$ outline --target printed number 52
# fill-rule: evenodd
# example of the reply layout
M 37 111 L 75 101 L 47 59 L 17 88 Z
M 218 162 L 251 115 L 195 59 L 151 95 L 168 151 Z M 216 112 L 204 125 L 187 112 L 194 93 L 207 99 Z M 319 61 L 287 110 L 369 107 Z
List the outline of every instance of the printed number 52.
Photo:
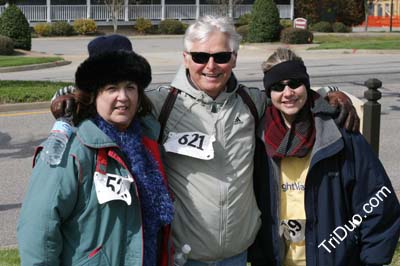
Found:
M 116 183 L 116 185 L 120 187 L 122 179 L 117 180 L 117 178 L 109 176 L 108 175 L 107 184 L 106 182 L 106 187 L 110 187 L 113 192 L 115 192 L 116 188 L 112 183 Z M 118 195 L 121 191 L 121 187 L 117 193 Z

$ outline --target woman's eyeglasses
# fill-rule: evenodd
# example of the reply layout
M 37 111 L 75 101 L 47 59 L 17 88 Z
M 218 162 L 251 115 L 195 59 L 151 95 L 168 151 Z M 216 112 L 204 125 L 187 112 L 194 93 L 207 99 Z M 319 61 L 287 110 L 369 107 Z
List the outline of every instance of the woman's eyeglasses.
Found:
M 201 52 L 191 52 L 187 53 L 190 54 L 192 58 L 193 61 L 198 64 L 207 64 L 211 56 L 212 57 L 214 58 L 214 62 L 220 64 L 224 64 L 229 62 L 231 58 L 233 52 L 222 52 L 210 54 L 211 53 Z
M 303 83 L 302 81 L 293 79 L 294 80 L 289 80 L 286 82 L 279 82 L 274 84 L 270 86 L 270 90 L 273 91 L 278 92 L 282 92 L 285 88 L 287 86 L 291 88 L 291 89 L 295 89 L 303 85 Z

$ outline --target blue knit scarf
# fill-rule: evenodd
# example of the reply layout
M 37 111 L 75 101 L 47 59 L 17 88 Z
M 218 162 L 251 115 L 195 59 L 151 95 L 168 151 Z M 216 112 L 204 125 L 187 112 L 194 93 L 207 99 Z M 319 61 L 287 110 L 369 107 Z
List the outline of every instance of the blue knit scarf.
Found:
M 138 187 L 141 204 L 143 220 L 144 240 L 144 266 L 156 266 L 157 262 L 157 235 L 161 227 L 172 222 L 174 209 L 173 204 L 160 172 L 156 161 L 149 153 L 142 142 L 142 135 L 140 123 L 135 119 L 126 131 L 122 132 L 112 125 L 107 122 L 99 116 L 95 116 L 94 122 L 98 127 L 118 145 L 126 157 L 128 162 L 128 166 L 133 174 Z

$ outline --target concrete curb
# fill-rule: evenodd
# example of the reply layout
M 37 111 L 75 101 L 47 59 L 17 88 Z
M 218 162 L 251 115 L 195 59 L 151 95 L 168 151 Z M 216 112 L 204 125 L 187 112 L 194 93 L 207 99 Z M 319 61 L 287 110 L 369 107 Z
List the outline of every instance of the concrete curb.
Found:
M 18 249 L 18 245 L 16 244 L 12 245 L 8 245 L 2 246 L 1 245 L 0 250 L 3 251 L 10 249 Z
M 17 72 L 19 71 L 36 70 L 61 66 L 67 65 L 71 63 L 71 61 L 61 60 L 59 61 L 52 62 L 48 63 L 38 64 L 19 66 L 9 67 L 1 67 L 0 69 L 0 73 Z
M 258 51 L 256 50 L 263 51 L 274 50 L 280 47 L 286 47 L 291 49 L 295 51 L 302 51 L 303 53 L 307 53 L 314 54 L 312 53 L 331 54 L 352 54 L 356 53 L 361 54 L 400 54 L 400 50 L 372 49 L 318 49 L 319 44 L 292 44 L 270 43 L 258 43 L 250 44 L 246 43 L 240 45 L 239 56 L 242 51 Z
M 125 34 L 122 32 L 118 32 L 117 34 L 123 35 L 129 38 L 130 39 L 160 39 L 158 38 L 164 39 L 168 38 L 166 39 L 181 37 L 183 41 L 183 34 L 169 34 L 167 35 L 163 34 L 145 35 Z M 102 35 L 84 36 L 80 35 L 76 36 L 72 36 L 46 37 L 36 37 L 35 40 L 38 41 L 59 40 L 68 40 L 72 39 L 85 40 L 91 40 L 97 37 L 110 35 L 115 33 L 110 33 Z
M 32 103 L 25 103 L 5 104 L 0 104 L 0 112 L 11 112 L 18 111 L 31 110 L 42 109 L 46 109 L 50 111 L 50 102 L 36 102 Z

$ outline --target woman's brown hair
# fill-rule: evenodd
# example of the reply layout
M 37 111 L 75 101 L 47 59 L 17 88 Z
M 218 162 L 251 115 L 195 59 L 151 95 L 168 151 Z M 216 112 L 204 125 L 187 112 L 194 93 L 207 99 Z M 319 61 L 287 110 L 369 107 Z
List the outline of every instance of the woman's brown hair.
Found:
M 76 89 L 74 93 L 74 96 L 77 107 L 76 108 L 76 113 L 74 116 L 74 124 L 77 124 L 81 122 L 86 119 L 91 118 L 97 115 L 96 104 L 96 98 L 101 89 L 96 91 L 87 91 Z M 138 108 L 136 116 L 143 117 L 152 112 L 153 106 L 151 102 L 144 92 L 144 88 L 138 88 L 139 97 L 138 100 Z

